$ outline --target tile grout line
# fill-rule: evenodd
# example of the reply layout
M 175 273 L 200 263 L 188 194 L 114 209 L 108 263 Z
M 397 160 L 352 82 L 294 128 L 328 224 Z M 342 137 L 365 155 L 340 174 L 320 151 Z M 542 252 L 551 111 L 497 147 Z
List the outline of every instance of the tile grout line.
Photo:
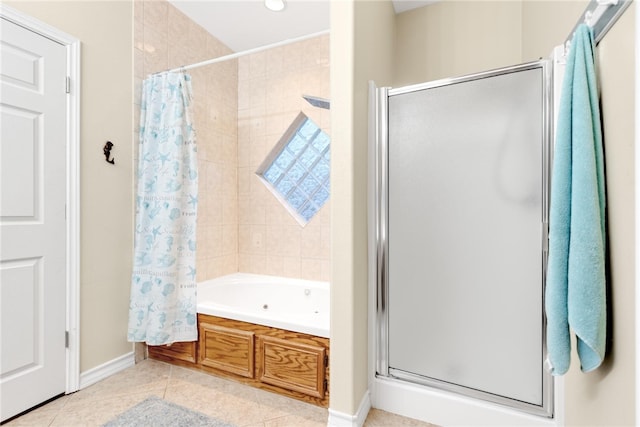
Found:
M 174 366 L 170 364 L 169 365 L 169 374 L 166 381 L 165 386 L 163 393 L 162 399 L 166 401 L 166 397 L 167 391 L 169 387 L 170 382 L 173 375 L 174 370 Z
M 54 425 L 55 421 L 62 412 L 66 407 L 72 395 L 78 392 L 79 390 L 77 391 L 69 394 L 65 394 L 65 395 L 59 398 L 64 399 L 65 399 L 65 401 L 57 411 L 51 420 L 48 424 L 48 427 L 50 427 Z

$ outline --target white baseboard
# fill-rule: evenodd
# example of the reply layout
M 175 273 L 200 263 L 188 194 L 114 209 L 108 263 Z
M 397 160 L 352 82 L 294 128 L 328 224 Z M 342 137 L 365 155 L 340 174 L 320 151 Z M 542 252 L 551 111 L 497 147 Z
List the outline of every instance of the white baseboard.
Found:
M 367 389 L 363 397 L 355 415 L 352 415 L 331 409 L 329 409 L 328 427 L 362 427 L 371 408 L 370 392 Z
M 80 389 L 83 389 L 104 379 L 129 367 L 134 366 L 135 362 L 135 356 L 134 352 L 130 352 L 96 367 L 81 373 L 80 376 Z

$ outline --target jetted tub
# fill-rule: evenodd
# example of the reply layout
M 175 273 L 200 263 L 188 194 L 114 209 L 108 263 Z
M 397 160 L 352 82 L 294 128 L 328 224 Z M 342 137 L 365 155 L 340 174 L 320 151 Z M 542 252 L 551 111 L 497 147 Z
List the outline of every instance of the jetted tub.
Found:
M 322 337 L 329 338 L 329 282 L 323 282 L 244 273 L 236 273 L 198 283 L 198 299 L 197 312 L 203 314 L 247 322 Z

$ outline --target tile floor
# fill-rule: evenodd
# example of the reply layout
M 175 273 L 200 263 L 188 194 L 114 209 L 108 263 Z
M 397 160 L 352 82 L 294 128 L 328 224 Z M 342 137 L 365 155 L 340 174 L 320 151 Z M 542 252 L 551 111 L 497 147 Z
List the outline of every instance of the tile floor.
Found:
M 57 399 L 6 424 L 11 427 L 28 426 L 100 426 L 150 396 L 156 396 L 241 427 L 326 427 L 328 413 L 326 409 L 199 372 L 153 360 L 146 360 L 136 365 L 78 392 Z M 378 410 L 371 409 L 364 426 L 373 427 L 426 427 L 432 425 Z

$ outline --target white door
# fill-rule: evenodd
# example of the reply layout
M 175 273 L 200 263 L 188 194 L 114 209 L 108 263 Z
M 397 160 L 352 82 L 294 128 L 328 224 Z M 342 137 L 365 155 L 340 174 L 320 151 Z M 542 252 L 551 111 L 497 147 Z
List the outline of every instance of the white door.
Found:
M 66 92 L 67 58 L 66 47 L 2 18 L 0 44 L 0 110 L 1 114 L 0 179 L 0 416 L 5 420 L 53 397 L 65 392 L 66 366 L 65 326 L 66 322 L 66 226 L 65 213 L 66 191 L 66 125 L 67 97 Z

